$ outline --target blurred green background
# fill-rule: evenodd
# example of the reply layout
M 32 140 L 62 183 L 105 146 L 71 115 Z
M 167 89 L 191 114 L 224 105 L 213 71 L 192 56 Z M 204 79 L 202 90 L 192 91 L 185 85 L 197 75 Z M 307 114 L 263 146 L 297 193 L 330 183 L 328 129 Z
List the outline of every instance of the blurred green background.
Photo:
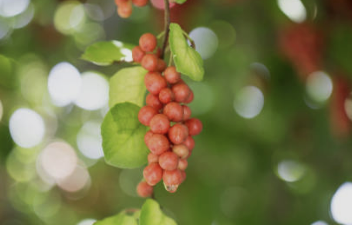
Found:
M 160 183 L 155 190 L 156 198 L 166 212 L 181 225 L 230 225 L 270 224 L 301 225 L 352 224 L 352 146 L 351 137 L 352 102 L 350 91 L 352 67 L 352 2 L 348 0 L 189 0 L 184 5 L 171 8 L 172 20 L 178 22 L 190 35 L 204 60 L 206 72 L 204 82 L 193 82 L 185 78 L 195 93 L 195 100 L 191 105 L 194 116 L 203 120 L 204 130 L 196 139 L 196 145 L 187 170 L 187 179 L 175 194 L 168 194 Z M 0 225 L 69 225 L 90 225 L 95 221 L 117 213 L 125 208 L 140 208 L 144 200 L 136 196 L 135 188 L 142 177 L 142 169 L 122 170 L 106 165 L 101 148 L 100 125 L 108 107 L 108 79 L 119 69 L 128 65 L 122 64 L 105 67 L 99 67 L 79 59 L 85 48 L 98 40 L 116 40 L 136 45 L 140 36 L 145 32 L 160 33 L 163 25 L 163 11 L 156 8 L 161 1 L 155 0 L 145 8 L 134 8 L 131 18 L 123 20 L 117 16 L 114 0 L 59 1 L 55 0 L 0 0 Z

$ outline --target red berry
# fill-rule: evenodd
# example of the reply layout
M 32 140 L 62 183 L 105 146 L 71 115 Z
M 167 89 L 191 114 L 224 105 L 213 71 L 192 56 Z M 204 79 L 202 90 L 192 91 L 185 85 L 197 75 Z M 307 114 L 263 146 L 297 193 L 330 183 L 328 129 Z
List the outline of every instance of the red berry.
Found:
M 142 58 L 141 63 L 142 67 L 149 71 L 157 71 L 158 65 L 158 60 L 157 56 L 156 56 L 153 54 L 147 54 Z
M 162 50 L 160 49 L 162 48 L 157 48 L 156 52 L 155 50 L 155 54 L 159 59 L 161 56 Z
M 188 158 L 187 157 L 189 154 L 189 150 L 186 145 L 182 144 L 178 144 L 180 145 L 174 145 L 172 149 L 172 151 L 182 159 Z
M 202 131 L 203 127 L 202 123 L 199 119 L 194 118 L 187 120 L 185 123 L 185 125 L 188 127 L 189 133 L 192 137 L 193 136 L 197 135 Z
M 179 122 L 183 120 L 183 111 L 184 111 L 182 106 L 178 103 L 174 102 L 171 102 L 164 106 L 163 113 L 168 117 L 170 121 Z
M 142 7 L 146 5 L 147 5 L 148 1 L 149 0 L 132 0 L 133 4 L 138 7 Z
M 164 88 L 167 87 L 167 83 L 164 77 L 162 77 L 160 73 L 156 72 L 150 72 L 145 75 L 145 85 L 148 91 L 153 94 L 155 95 L 159 95 L 160 91 Z
M 153 187 L 148 184 L 147 182 L 143 181 L 139 183 L 137 187 L 137 193 L 139 196 L 144 198 L 149 197 L 152 195 L 153 191 Z
M 160 91 L 159 96 L 160 103 L 161 101 L 164 105 L 165 104 L 169 103 L 174 100 L 174 95 L 170 88 L 164 88 Z
M 182 170 L 181 171 L 182 179 L 181 183 L 183 183 L 186 178 L 186 172 Z
M 190 118 L 191 114 L 191 109 L 186 105 L 181 106 L 183 107 L 183 120 L 188 120 Z
M 127 2 L 123 1 L 120 3 L 119 4 L 117 10 L 118 15 L 122 18 L 126 18 L 130 17 L 130 16 L 132 13 L 132 5 L 128 0 Z
M 188 136 L 184 142 L 183 144 L 190 150 L 188 151 L 192 151 L 194 149 L 195 143 L 194 138 L 193 140 L 192 136 Z
M 156 155 L 159 155 L 166 151 L 170 148 L 170 144 L 169 141 L 165 135 L 159 134 L 153 134 L 150 138 L 148 142 L 147 141 L 147 146 L 152 153 Z
M 166 69 L 164 73 L 165 78 L 170 84 L 174 84 L 180 81 L 181 77 L 181 74 L 177 72 L 175 67 L 173 66 L 171 66 L 167 68 Z
M 151 93 L 149 93 L 146 98 L 146 103 L 147 105 L 152 107 L 158 110 L 162 109 L 163 105 L 160 101 L 158 95 L 154 95 Z
M 121 4 L 121 3 L 125 3 L 129 1 L 130 0 L 115 0 L 115 3 L 117 6 Z
M 190 90 L 191 92 L 189 96 L 185 101 L 185 103 L 189 104 L 190 103 L 192 102 L 194 98 L 194 94 L 192 90 Z
M 191 91 L 187 84 L 183 83 L 178 83 L 172 86 L 172 90 L 174 93 L 175 97 L 175 101 L 178 102 L 185 102 L 189 97 L 191 93 Z
M 158 163 L 154 163 L 150 164 L 144 168 L 143 173 L 144 178 L 149 185 L 153 186 L 157 184 L 162 178 L 163 174 L 163 170 L 162 169 L 159 165 Z
M 176 169 L 171 171 L 165 170 L 163 174 L 163 181 L 165 185 L 169 186 L 173 185 L 178 186 L 182 181 L 182 174 L 180 170 Z
M 140 63 L 142 59 L 145 55 L 145 52 L 138 46 L 134 47 L 132 50 L 132 54 L 133 60 L 134 62 L 138 62 Z
M 175 153 L 168 151 L 169 152 L 164 152 L 164 153 L 160 155 L 159 160 L 159 164 L 162 169 L 167 170 L 175 170 L 177 168 L 179 159 L 177 155 Z
M 154 163 L 158 163 L 159 161 L 159 156 L 152 153 L 149 153 L 148 156 L 148 164 Z
M 178 168 L 179 170 L 184 171 L 188 166 L 188 161 L 185 159 L 180 159 L 178 164 Z
M 150 120 L 159 112 L 154 108 L 149 106 L 145 106 L 141 108 L 138 115 L 138 118 L 141 123 L 146 126 L 149 126 Z
M 145 143 L 148 147 L 148 144 L 147 144 L 152 136 L 153 136 L 153 132 L 149 131 L 145 134 L 144 139 Z
M 139 45 L 143 51 L 147 52 L 151 52 L 155 49 L 157 45 L 157 41 L 156 37 L 152 34 L 150 33 L 146 33 L 141 36 L 139 40 Z
M 181 124 L 176 124 L 170 128 L 168 134 L 170 141 L 174 144 L 180 144 L 184 142 L 188 136 L 188 129 L 185 125 Z
M 160 59 L 158 59 L 157 71 L 162 72 L 166 69 L 167 66 L 164 60 Z
M 168 117 L 163 114 L 157 114 L 151 119 L 150 124 L 150 128 L 153 133 L 160 134 L 164 134 L 168 132 L 170 126 L 170 122 L 168 118 Z

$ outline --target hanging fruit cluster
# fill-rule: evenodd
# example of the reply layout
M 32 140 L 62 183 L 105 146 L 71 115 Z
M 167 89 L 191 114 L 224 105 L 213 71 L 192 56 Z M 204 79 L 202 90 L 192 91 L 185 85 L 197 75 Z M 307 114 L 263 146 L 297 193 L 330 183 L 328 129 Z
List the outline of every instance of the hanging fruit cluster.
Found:
M 145 77 L 145 84 L 149 93 L 146 98 L 146 105 L 140 109 L 138 116 L 139 121 L 144 125 L 151 127 L 145 136 L 145 143 L 150 151 L 148 158 L 148 165 L 143 172 L 144 180 L 137 187 L 137 193 L 142 197 L 147 197 L 152 195 L 154 186 L 162 180 L 167 191 L 172 193 L 176 191 L 179 185 L 185 180 L 186 176 L 185 170 L 188 165 L 187 159 L 191 154 L 195 144 L 194 139 L 191 137 L 198 134 L 202 131 L 202 124 L 200 120 L 195 118 L 191 118 L 191 109 L 186 104 L 192 102 L 194 96 L 192 91 L 188 85 L 181 79 L 181 74 L 177 72 L 175 66 L 167 66 L 163 59 L 160 58 L 160 49 L 157 48 L 157 40 L 155 36 L 149 33 L 140 36 L 139 45 L 132 50 L 133 60 L 139 63 L 148 71 Z
M 138 7 L 142 7 L 148 4 L 148 0 L 115 0 L 115 4 L 117 5 L 117 11 L 118 15 L 122 18 L 129 18 L 132 13 L 132 4 Z

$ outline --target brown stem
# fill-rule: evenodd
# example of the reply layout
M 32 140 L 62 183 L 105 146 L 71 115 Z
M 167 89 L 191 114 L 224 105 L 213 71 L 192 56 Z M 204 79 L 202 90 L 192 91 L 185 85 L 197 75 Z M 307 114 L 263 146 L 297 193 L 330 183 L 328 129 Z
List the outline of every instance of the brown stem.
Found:
M 165 5 L 164 14 L 164 30 L 165 34 L 162 49 L 161 58 L 164 58 L 165 52 L 167 45 L 169 35 L 170 17 L 170 13 L 169 2 L 168 0 L 164 0 L 164 7 Z

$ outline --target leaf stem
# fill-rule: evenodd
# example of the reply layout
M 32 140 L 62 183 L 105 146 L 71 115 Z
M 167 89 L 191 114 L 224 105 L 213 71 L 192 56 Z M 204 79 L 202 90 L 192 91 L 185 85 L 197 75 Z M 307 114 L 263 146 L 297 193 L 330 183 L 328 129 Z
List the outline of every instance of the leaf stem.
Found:
M 165 5 L 164 14 L 164 32 L 165 32 L 163 44 L 162 49 L 161 58 L 164 58 L 165 52 L 166 47 L 167 45 L 169 34 L 170 19 L 170 15 L 169 0 L 164 0 L 164 7 Z
M 184 31 L 182 29 L 184 36 L 185 36 L 188 41 L 189 39 L 192 48 L 195 49 L 196 48 L 194 40 Z

